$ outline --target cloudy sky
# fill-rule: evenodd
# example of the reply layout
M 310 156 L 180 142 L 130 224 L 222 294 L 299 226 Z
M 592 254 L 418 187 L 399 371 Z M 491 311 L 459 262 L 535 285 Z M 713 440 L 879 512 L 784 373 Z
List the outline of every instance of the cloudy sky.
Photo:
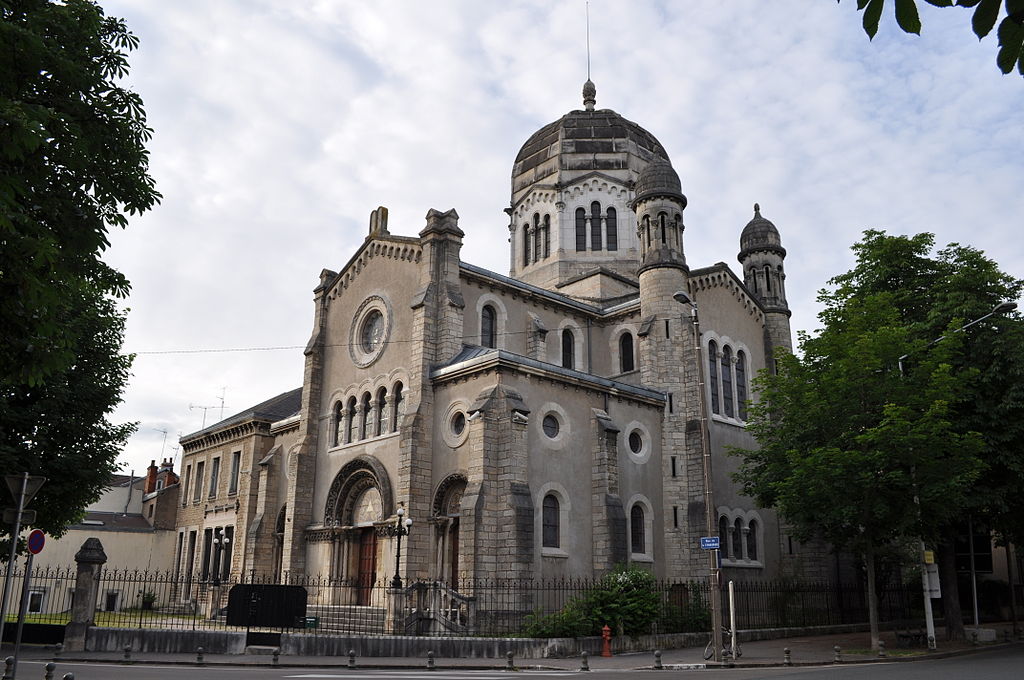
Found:
M 123 17 L 141 40 L 127 83 L 143 97 L 153 129 L 152 172 L 164 197 L 162 204 L 114 236 L 107 259 L 133 282 L 125 350 L 138 353 L 130 386 L 115 419 L 140 423 L 121 460 L 138 473 L 153 459 L 173 455 L 178 437 L 198 429 L 220 418 L 222 396 L 225 417 L 302 383 L 302 352 L 312 328 L 312 292 L 321 268 L 340 269 L 364 238 L 371 209 L 388 206 L 392 233 L 414 235 L 423 227 L 426 210 L 457 208 L 466 237 L 463 259 L 507 275 L 507 207 L 512 160 L 530 133 L 581 105 L 581 86 L 587 76 L 584 0 L 381 2 L 258 0 L 100 0 L 108 14 Z M 960 242 L 982 248 L 1012 274 L 1024 277 L 1024 80 L 1000 75 L 995 66 L 994 35 L 979 43 L 971 32 L 968 11 L 922 6 L 923 37 L 900 33 L 888 12 L 873 44 L 864 36 L 855 4 L 797 0 L 698 2 L 590 0 L 592 67 L 599 108 L 610 108 L 650 130 L 668 150 L 687 194 L 687 257 L 692 267 L 725 261 L 735 268 L 739 234 L 757 200 L 783 237 L 794 330 L 816 328 L 816 290 L 852 264 L 849 247 L 867 227 L 898 233 L 936 232 L 939 243 Z

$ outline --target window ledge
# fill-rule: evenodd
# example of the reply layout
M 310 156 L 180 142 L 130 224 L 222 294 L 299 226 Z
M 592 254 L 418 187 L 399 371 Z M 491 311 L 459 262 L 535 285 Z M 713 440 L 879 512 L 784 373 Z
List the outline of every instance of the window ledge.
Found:
M 642 554 L 635 553 L 630 553 L 630 562 L 653 563 L 654 559 L 652 555 L 644 553 Z
M 748 422 L 737 418 L 725 416 L 718 414 L 711 414 L 711 418 L 714 422 L 733 426 L 741 428 L 745 428 Z
M 765 568 L 762 562 L 758 560 L 750 561 L 752 560 L 744 560 L 724 559 L 720 560 L 723 567 L 748 568 Z
M 544 557 L 560 558 L 564 559 L 569 557 L 569 553 L 560 548 L 546 547 L 542 547 L 541 555 Z

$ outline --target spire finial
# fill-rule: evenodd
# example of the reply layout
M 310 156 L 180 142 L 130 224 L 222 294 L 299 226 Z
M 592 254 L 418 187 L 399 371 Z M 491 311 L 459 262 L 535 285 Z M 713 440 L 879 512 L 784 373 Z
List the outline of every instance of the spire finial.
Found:
M 589 0 L 586 4 L 586 38 L 587 60 L 587 79 L 583 87 L 583 101 L 585 110 L 590 111 L 594 110 L 596 103 L 596 87 L 591 80 L 590 57 L 590 42 L 589 19 Z
M 760 217 L 760 210 L 759 203 L 755 203 L 754 205 L 754 209 L 755 217 Z

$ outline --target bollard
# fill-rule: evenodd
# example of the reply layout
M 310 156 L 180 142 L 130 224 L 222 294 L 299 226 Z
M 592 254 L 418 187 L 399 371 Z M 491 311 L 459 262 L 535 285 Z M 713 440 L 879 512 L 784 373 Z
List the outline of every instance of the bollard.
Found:
M 131 662 L 131 649 L 132 649 L 130 645 L 126 645 L 123 649 L 123 660 L 126 664 Z
M 934 636 L 928 636 L 928 650 L 931 651 L 935 651 L 936 649 L 936 641 Z
M 588 660 L 588 653 L 585 651 L 581 651 L 581 662 L 580 671 L 590 671 Z
M 787 646 L 784 650 L 784 655 L 783 664 L 786 666 L 792 666 L 791 651 Z
M 505 670 L 508 671 L 515 671 L 514 660 L 514 654 L 511 650 L 506 653 L 507 663 Z
M 45 668 L 44 680 L 53 680 L 53 676 L 56 665 L 52 662 L 45 664 L 44 670 Z
M 204 648 L 200 646 L 196 650 L 196 663 L 200 665 L 204 663 L 204 658 L 203 656 L 204 652 Z
M 879 640 L 878 657 L 883 659 L 887 657 L 886 650 L 884 640 Z
M 4 659 L 5 666 L 4 673 L 1 680 L 10 680 L 12 677 L 12 671 L 14 664 L 14 656 L 9 656 Z
M 841 650 L 839 645 L 835 645 L 833 648 L 834 654 L 833 663 L 842 663 L 841 654 Z
M 356 653 L 354 649 L 350 649 L 348 652 L 348 669 L 356 669 Z
M 75 678 L 74 674 L 69 672 L 63 675 L 62 680 L 75 680 Z
M 662 660 L 662 654 L 661 650 L 654 650 L 654 669 L 659 670 L 663 669 Z
M 59 660 L 61 655 L 63 651 L 63 643 L 57 643 L 54 648 L 54 660 L 55 662 Z
M 436 670 L 435 666 L 434 655 L 434 651 L 427 651 L 427 671 L 434 671 Z
M 276 666 L 279 662 L 280 652 L 280 648 L 275 647 L 272 653 L 272 663 Z
M 971 642 L 974 646 L 979 644 L 979 635 L 977 630 L 973 630 L 971 633 Z

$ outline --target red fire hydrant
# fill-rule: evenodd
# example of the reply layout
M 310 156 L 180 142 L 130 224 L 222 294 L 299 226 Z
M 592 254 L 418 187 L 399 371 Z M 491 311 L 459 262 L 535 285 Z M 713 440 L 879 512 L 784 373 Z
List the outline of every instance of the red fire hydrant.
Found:
M 601 657 L 611 657 L 613 656 L 610 643 L 612 636 L 610 626 L 606 625 L 602 627 L 602 637 L 603 643 Z

